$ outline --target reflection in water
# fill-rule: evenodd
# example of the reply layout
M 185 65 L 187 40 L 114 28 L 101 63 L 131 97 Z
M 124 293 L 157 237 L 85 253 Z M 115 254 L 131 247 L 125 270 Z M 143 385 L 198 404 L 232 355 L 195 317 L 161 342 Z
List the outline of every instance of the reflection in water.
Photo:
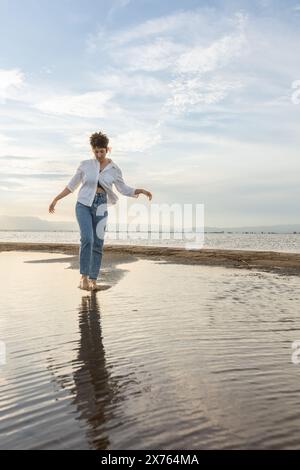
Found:
M 79 414 L 79 419 L 84 421 L 87 425 L 86 436 L 90 447 L 101 450 L 107 449 L 110 443 L 109 438 L 105 429 L 105 424 L 112 421 L 114 417 L 113 404 L 118 401 L 117 396 L 119 392 L 117 380 L 111 376 L 106 363 L 104 346 L 103 345 L 100 318 L 100 308 L 96 292 L 91 292 L 90 295 L 86 295 L 82 296 L 81 303 L 79 307 L 79 325 L 80 335 L 77 359 L 73 363 L 73 368 L 71 392 L 73 396 L 72 403 L 75 404 Z M 49 367 L 56 376 L 56 381 L 64 388 L 70 385 L 70 376 L 58 375 L 55 374 L 56 367 L 53 360 L 53 365 Z
M 110 379 L 109 372 L 106 367 L 105 354 L 102 338 L 100 319 L 100 310 L 96 294 L 91 292 L 91 296 L 82 296 L 82 304 L 79 317 L 80 339 L 78 354 L 78 362 L 81 366 L 74 373 L 74 401 L 82 419 L 86 420 L 89 426 L 87 434 L 88 440 L 92 445 L 98 449 L 104 449 L 108 448 L 109 442 L 108 435 L 101 433 L 105 422 L 105 414 L 113 400 L 115 387 Z

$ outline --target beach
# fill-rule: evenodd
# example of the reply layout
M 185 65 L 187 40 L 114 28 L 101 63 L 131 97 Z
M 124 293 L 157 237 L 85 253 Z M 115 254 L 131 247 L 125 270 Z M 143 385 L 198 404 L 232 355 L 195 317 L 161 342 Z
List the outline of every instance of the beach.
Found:
M 284 253 L 272 251 L 226 250 L 228 249 L 203 249 L 189 250 L 184 248 L 151 246 L 127 245 L 113 245 L 105 244 L 103 258 L 114 259 L 150 259 L 183 264 L 194 264 L 210 266 L 219 266 L 232 268 L 255 269 L 261 269 L 266 271 L 298 275 L 300 274 L 300 253 Z M 17 250 L 44 251 L 78 255 L 79 251 L 79 244 L 55 243 L 33 243 L 11 242 L 0 242 L 0 251 L 13 251 Z
M 300 388 L 299 381 L 300 366 L 293 363 L 291 359 L 293 341 L 300 340 L 300 278 L 285 272 L 287 260 L 276 256 L 276 261 L 261 269 L 245 267 L 237 258 L 237 254 L 220 255 L 217 265 L 208 265 L 212 258 L 188 259 L 174 249 L 167 253 L 142 247 L 106 248 L 99 281 L 103 289 L 97 292 L 82 291 L 78 287 L 78 246 L 30 246 L 5 243 L 0 254 L 0 279 L 2 288 L 0 326 L 0 340 L 6 351 L 0 369 L 0 449 L 7 449 L 241 449 L 295 449 L 300 448 L 299 425 Z M 270 269 L 281 267 L 279 272 Z M 257 261 L 256 254 L 251 261 Z

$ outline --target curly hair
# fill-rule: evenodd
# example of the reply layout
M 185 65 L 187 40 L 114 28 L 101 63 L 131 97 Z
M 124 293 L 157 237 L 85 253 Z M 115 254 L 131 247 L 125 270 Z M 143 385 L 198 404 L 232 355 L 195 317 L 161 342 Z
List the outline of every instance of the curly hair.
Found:
M 100 132 L 94 132 L 90 137 L 90 143 L 93 148 L 97 147 L 102 148 L 107 148 L 109 143 L 109 138 L 104 133 Z

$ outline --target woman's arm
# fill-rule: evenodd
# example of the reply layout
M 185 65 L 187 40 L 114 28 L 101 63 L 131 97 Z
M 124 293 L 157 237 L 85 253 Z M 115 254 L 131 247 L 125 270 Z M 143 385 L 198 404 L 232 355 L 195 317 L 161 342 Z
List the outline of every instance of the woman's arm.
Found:
M 55 209 L 54 209 L 57 202 L 59 200 L 65 197 L 72 192 L 68 187 L 65 187 L 63 191 L 56 196 L 51 203 L 49 207 L 49 212 L 51 213 L 55 212 Z
M 118 174 L 116 179 L 114 183 L 118 191 L 122 194 L 129 197 L 133 197 L 137 198 L 139 194 L 145 194 L 149 199 L 150 201 L 152 198 L 152 194 L 148 191 L 144 189 L 136 189 L 125 184 L 122 174 L 122 172 L 118 167 Z
M 152 194 L 151 192 L 144 189 L 135 189 L 135 194 L 137 195 L 142 194 L 146 195 L 149 199 L 150 201 L 152 198 Z
M 75 173 L 67 185 L 62 192 L 61 192 L 54 198 L 49 207 L 49 212 L 51 213 L 55 212 L 54 208 L 58 200 L 59 200 L 65 197 L 75 190 L 79 185 L 82 179 L 82 163 L 81 161 Z

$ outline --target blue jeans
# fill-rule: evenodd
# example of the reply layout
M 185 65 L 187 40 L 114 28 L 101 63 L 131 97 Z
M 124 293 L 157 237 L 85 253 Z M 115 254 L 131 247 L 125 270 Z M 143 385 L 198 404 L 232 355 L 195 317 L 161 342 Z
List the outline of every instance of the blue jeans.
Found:
M 80 230 L 80 250 L 79 254 L 80 262 L 80 274 L 89 276 L 90 279 L 97 280 L 101 266 L 103 250 L 104 238 L 106 227 L 106 223 L 108 214 L 107 209 L 107 195 L 105 191 L 100 193 L 96 193 L 91 207 L 85 205 L 77 201 L 75 208 L 76 216 Z

